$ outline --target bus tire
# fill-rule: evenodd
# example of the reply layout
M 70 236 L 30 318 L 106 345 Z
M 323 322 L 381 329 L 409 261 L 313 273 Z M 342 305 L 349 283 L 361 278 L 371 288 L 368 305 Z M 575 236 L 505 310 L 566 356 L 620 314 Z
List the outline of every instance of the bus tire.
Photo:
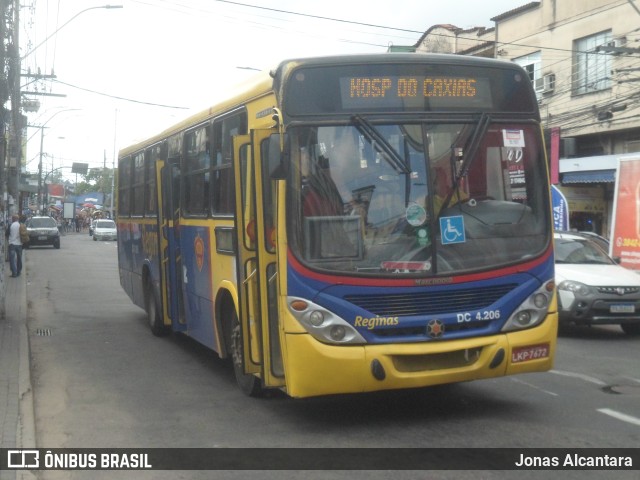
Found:
M 155 292 L 153 286 L 150 282 L 147 282 L 145 292 L 145 307 L 147 314 L 148 322 L 152 333 L 156 336 L 167 336 L 170 332 L 170 328 L 164 325 L 156 299 Z
M 237 315 L 234 308 L 232 309 L 231 316 L 229 323 L 227 342 L 227 351 L 229 352 L 232 362 L 236 381 L 241 391 L 245 394 L 252 397 L 259 397 L 262 393 L 262 387 L 259 378 L 251 374 L 245 374 L 243 364 L 244 364 L 243 341 L 241 326 Z

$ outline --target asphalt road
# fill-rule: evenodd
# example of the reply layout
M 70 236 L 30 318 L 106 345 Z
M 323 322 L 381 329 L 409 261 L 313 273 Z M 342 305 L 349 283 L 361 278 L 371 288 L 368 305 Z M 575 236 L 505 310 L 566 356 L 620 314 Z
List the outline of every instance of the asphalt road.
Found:
M 41 448 L 86 447 L 382 447 L 520 447 L 599 448 L 639 447 L 640 435 L 640 338 L 626 337 L 618 327 L 572 328 L 560 337 L 554 371 L 417 390 L 293 400 L 279 392 L 262 399 L 246 398 L 236 387 L 230 364 L 184 336 L 154 337 L 147 328 L 145 312 L 134 306 L 119 285 L 116 242 L 94 242 L 88 234 L 68 234 L 62 238 L 60 251 L 45 246 L 26 251 L 32 378 L 35 402 L 37 447 Z M 231 472 L 82 472 L 47 471 L 37 473 L 41 479 L 130 478 L 267 478 L 343 479 L 520 478 L 558 478 L 558 472 L 447 472 L 385 471 Z M 561 478 L 601 478 L 604 472 L 564 471 Z M 605 472 L 609 478 L 639 478 L 636 472 Z

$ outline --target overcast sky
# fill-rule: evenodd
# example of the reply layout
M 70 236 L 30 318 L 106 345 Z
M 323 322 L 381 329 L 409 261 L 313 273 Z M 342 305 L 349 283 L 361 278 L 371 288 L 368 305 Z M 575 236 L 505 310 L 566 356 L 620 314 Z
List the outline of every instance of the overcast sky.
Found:
M 35 82 L 23 76 L 22 91 L 37 91 L 66 96 L 26 96 L 41 101 L 40 111 L 27 114 L 31 125 L 44 125 L 44 171 L 78 162 L 87 163 L 91 167 L 112 166 L 114 152 L 161 130 L 223 97 L 225 88 L 254 74 L 251 70 L 240 68 L 269 69 L 285 58 L 344 53 L 382 53 L 391 45 L 414 45 L 424 31 L 434 25 L 446 23 L 465 28 L 476 26 L 494 27 L 490 18 L 528 3 L 523 0 L 396 0 L 384 2 L 365 0 L 325 0 L 321 2 L 305 2 L 290 0 L 255 0 L 239 1 L 201 0 L 111 0 L 106 2 L 79 0 L 22 0 L 20 39 L 23 72 L 55 73 L 56 80 Z M 29 141 L 26 159 L 28 172 L 37 172 L 40 147 L 40 128 L 28 128 Z M 86 9 L 107 4 L 122 5 L 122 9 Z M 68 169 L 62 169 L 68 179 L 74 178 Z

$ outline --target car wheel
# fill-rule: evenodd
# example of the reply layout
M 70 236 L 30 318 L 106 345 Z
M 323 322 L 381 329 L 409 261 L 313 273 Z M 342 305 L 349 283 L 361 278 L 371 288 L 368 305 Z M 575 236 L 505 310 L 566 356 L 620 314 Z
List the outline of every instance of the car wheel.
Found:
M 55 241 L 54 240 L 53 247 L 56 249 L 60 249 L 60 241 L 59 239 Z
M 635 336 L 640 335 L 640 323 L 625 323 L 620 325 L 623 331 L 628 335 Z
M 93 240 L 96 241 L 97 241 L 97 239 L 94 235 L 93 237 Z

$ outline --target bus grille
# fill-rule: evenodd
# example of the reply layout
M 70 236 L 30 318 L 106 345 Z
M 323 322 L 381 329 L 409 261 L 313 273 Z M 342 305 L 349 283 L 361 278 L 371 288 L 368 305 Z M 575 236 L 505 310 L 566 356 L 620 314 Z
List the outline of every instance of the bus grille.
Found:
M 475 310 L 486 308 L 518 286 L 516 283 L 496 286 L 470 289 L 425 292 L 417 294 L 413 293 L 370 295 L 347 295 L 344 299 L 378 316 L 400 316 L 431 315 L 454 312 Z

